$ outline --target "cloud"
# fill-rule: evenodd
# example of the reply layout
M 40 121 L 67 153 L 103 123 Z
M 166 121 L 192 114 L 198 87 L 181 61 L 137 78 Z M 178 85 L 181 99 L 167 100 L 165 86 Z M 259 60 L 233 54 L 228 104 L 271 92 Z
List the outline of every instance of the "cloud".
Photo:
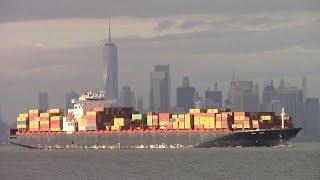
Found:
M 200 25 L 204 25 L 207 24 L 207 23 L 201 20 L 192 20 L 190 21 L 184 21 L 180 26 L 180 28 L 185 29 L 190 29 Z
M 42 43 L 40 42 L 38 42 L 36 43 L 32 46 L 40 49 L 45 49 L 48 47 L 46 46 Z
M 155 28 L 153 29 L 156 31 L 161 32 L 170 28 L 175 24 L 173 21 L 165 20 L 160 22 L 159 22 Z

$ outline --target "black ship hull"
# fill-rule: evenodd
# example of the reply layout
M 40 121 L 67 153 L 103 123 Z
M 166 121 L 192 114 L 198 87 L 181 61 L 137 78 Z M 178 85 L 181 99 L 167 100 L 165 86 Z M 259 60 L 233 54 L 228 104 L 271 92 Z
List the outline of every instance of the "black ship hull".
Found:
M 184 132 L 182 131 L 176 132 L 156 131 L 151 133 L 149 132 L 130 132 L 108 133 L 78 133 L 68 134 L 64 133 L 48 134 L 16 134 L 12 133 L 10 136 L 10 143 L 29 148 L 178 148 L 183 147 L 204 148 L 215 147 L 238 146 L 274 146 L 286 142 L 295 137 L 302 128 L 289 128 L 287 129 L 274 129 L 258 130 L 236 131 L 192 131 Z

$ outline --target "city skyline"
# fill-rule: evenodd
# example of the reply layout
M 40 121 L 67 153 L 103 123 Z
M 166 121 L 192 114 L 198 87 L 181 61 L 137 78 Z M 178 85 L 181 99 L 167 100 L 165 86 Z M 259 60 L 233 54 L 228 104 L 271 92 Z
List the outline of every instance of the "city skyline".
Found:
M 103 48 L 107 18 L 112 16 L 112 38 L 120 45 L 119 58 L 119 88 L 127 84 L 135 91 L 137 96 L 144 96 L 144 103 L 147 108 L 149 85 L 149 74 L 154 64 L 170 64 L 171 69 L 172 99 L 171 104 L 175 103 L 175 89 L 184 75 L 191 78 L 193 84 L 201 94 L 214 82 L 218 81 L 221 90 L 227 89 L 232 71 L 240 75 L 240 79 L 245 80 L 262 81 L 268 79 L 279 81 L 282 77 L 295 84 L 300 84 L 302 75 L 308 78 L 308 97 L 320 97 L 319 50 L 319 43 L 318 36 L 313 36 L 319 32 L 319 2 L 294 2 L 290 1 L 258 3 L 248 6 L 236 6 L 227 8 L 223 2 L 205 1 L 196 4 L 183 2 L 184 6 L 175 10 L 168 8 L 172 2 L 165 1 L 160 6 L 147 2 L 143 6 L 130 2 L 129 4 L 138 9 L 150 9 L 150 11 L 140 11 L 124 9 L 115 2 L 89 2 L 98 5 L 95 11 L 78 11 L 74 9 L 92 7 L 88 3 L 73 5 L 67 4 L 63 5 L 56 2 L 35 0 L 34 3 L 6 1 L 1 1 L 0 22 L 0 37 L 4 40 L 0 47 L 1 91 L 0 100 L 3 105 L 3 114 L 5 121 L 11 122 L 15 119 L 16 113 L 27 107 L 36 107 L 37 101 L 37 91 L 46 90 L 51 96 L 50 102 L 51 106 L 61 106 L 64 102 L 65 92 L 72 91 L 80 92 L 94 88 L 103 89 L 101 75 L 103 71 L 101 59 Z M 58 13 L 50 13 L 52 7 L 61 6 L 66 7 Z M 248 0 L 242 3 L 249 5 L 253 2 Z M 6 94 L 15 94 L 10 97 Z M 23 11 L 18 9 L 24 7 Z

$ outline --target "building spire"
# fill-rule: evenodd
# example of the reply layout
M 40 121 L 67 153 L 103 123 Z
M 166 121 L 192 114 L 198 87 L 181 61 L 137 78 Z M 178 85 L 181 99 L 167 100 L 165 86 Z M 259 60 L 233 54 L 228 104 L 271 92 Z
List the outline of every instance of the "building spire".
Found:
M 108 30 L 108 42 L 111 43 L 111 30 L 110 19 L 110 15 L 109 18 L 108 25 L 109 23 Z

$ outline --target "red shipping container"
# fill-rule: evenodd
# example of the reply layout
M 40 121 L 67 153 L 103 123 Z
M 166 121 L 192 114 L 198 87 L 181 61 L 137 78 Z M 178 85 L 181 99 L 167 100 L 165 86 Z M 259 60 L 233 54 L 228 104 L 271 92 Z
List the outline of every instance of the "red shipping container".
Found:
M 40 130 L 37 128 L 30 128 L 29 131 L 32 132 L 38 132 Z
M 159 113 L 159 120 L 162 121 L 169 121 L 170 119 L 170 113 Z
M 250 112 L 234 112 L 234 116 L 249 116 L 250 114 Z
M 153 119 L 152 122 L 154 126 L 159 124 L 159 123 L 158 119 Z
M 174 129 L 173 128 L 173 123 L 172 122 L 168 122 L 166 128 L 170 130 Z
M 48 124 L 40 124 L 40 128 L 44 128 L 49 127 L 51 126 Z
M 48 127 L 40 127 L 40 131 L 50 131 L 50 128 Z
M 194 124 L 194 129 L 204 129 L 204 125 L 202 124 Z

